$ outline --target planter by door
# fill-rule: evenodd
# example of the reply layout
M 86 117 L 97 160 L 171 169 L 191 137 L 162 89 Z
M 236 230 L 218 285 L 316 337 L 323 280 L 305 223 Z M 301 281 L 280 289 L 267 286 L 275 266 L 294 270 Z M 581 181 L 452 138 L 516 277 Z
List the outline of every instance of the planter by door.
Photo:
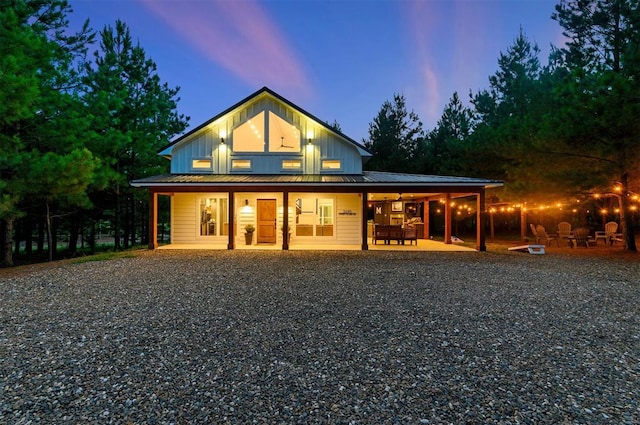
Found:
M 253 233 L 253 232 L 249 233 L 245 233 L 245 239 L 246 245 L 252 245 Z

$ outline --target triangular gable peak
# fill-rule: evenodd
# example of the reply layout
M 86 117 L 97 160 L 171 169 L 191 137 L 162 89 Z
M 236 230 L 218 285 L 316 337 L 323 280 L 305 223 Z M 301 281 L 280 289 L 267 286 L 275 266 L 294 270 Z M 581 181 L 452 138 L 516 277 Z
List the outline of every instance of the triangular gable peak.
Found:
M 177 139 L 158 153 L 171 159 L 171 174 L 362 174 L 362 165 L 372 155 L 359 144 L 265 87 Z

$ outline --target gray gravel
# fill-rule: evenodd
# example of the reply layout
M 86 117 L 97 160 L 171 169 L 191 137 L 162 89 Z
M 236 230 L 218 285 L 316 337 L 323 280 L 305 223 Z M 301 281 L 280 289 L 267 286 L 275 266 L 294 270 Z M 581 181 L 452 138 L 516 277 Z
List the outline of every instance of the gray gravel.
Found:
M 555 424 L 640 423 L 640 262 L 517 253 L 497 253 L 161 251 L 107 261 L 34 267 L 11 277 L 0 277 L 0 423 L 114 423 L 118 424 L 253 423 L 435 424 L 448 423 Z

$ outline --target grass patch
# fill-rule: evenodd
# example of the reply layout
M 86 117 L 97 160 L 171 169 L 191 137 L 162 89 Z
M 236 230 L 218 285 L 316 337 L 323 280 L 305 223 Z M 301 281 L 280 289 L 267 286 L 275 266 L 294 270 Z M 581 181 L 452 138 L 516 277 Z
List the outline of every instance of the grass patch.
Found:
M 115 259 L 126 258 L 134 258 L 138 255 L 134 252 L 130 251 L 121 251 L 119 252 L 107 252 L 79 257 L 74 258 L 69 260 L 70 263 L 78 264 L 97 261 L 106 261 Z

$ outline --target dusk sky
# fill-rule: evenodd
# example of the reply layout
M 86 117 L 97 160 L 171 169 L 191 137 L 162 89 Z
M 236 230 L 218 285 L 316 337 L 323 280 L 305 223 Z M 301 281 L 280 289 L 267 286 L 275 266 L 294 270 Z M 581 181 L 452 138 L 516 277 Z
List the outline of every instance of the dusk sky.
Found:
M 530 40 L 537 43 L 541 50 L 541 63 L 546 64 L 551 44 L 558 46 L 563 40 L 560 26 L 550 18 L 558 0 L 337 0 L 331 1 L 309 0 L 69 0 L 74 11 L 70 18 L 72 28 L 79 28 L 86 18 L 97 31 L 121 18 L 128 26 L 132 36 L 157 64 L 159 77 L 171 87 L 180 86 L 178 112 L 191 117 L 189 128 L 197 126 L 264 86 L 268 87 L 320 119 L 330 123 L 337 121 L 345 134 L 358 141 L 368 137 L 368 128 L 384 101 L 393 99 L 395 93 L 404 94 L 408 109 L 417 113 L 426 129 L 433 129 L 455 90 L 466 104 L 471 90 L 475 92 L 488 87 L 488 78 L 496 72 L 499 54 L 511 46 L 521 27 Z

